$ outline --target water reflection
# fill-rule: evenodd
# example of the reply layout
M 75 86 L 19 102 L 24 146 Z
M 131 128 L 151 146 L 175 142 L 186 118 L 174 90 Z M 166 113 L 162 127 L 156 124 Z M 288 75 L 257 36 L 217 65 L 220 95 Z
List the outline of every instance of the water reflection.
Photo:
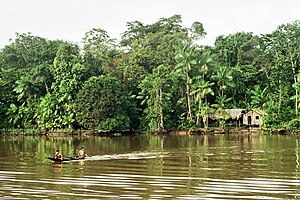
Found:
M 6 137 L 0 138 L 1 167 L 0 176 L 0 198 L 5 199 L 108 199 L 257 199 L 295 199 L 299 197 L 299 153 L 298 138 L 294 136 L 239 135 L 176 136 L 146 136 L 103 138 L 99 137 Z M 58 147 L 67 156 L 73 156 L 82 145 L 90 156 L 85 160 L 63 163 L 53 163 L 47 159 Z

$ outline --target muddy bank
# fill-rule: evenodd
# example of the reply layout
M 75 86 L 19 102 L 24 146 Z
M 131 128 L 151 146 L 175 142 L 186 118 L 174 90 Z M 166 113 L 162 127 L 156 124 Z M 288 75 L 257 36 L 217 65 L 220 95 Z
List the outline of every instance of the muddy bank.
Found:
M 262 129 L 258 128 L 243 128 L 225 129 L 226 130 L 216 128 L 214 129 L 207 129 L 189 130 L 168 130 L 170 131 L 165 130 L 163 131 L 151 132 L 151 134 L 156 135 L 196 135 L 215 134 L 229 134 L 244 133 L 248 133 L 246 134 L 253 133 L 262 133 L 263 131 Z
M 143 134 L 139 132 L 131 130 L 78 130 L 74 131 L 70 130 L 43 131 L 34 130 L 0 130 L 0 136 L 133 136 Z M 166 130 L 153 132 L 149 132 L 150 135 L 195 135 L 216 134 L 236 134 L 240 133 L 245 134 L 269 134 L 292 135 L 300 135 L 300 130 L 293 131 L 289 130 L 281 129 L 270 129 L 247 127 L 241 128 L 232 128 L 223 130 L 218 128 L 202 129 L 170 130 Z M 148 133 L 143 133 L 146 134 Z
M 0 136 L 121 136 L 134 135 L 138 135 L 138 132 L 137 132 L 130 130 L 112 130 L 108 131 L 104 130 L 78 130 L 74 131 L 70 130 L 64 130 L 48 131 L 28 130 L 0 130 Z

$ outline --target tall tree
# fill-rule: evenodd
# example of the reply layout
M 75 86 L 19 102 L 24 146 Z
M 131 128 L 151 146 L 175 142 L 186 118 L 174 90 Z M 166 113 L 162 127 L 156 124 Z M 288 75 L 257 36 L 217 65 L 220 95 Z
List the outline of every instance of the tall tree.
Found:
M 233 81 L 236 87 L 227 89 L 227 94 L 231 96 L 233 99 L 234 106 L 241 106 L 240 101 L 242 97 L 244 102 L 248 99 L 244 99 L 246 95 L 247 89 L 251 88 L 255 85 L 260 84 L 265 84 L 261 87 L 266 87 L 268 84 L 264 82 L 266 78 L 262 67 L 266 64 L 263 59 L 264 56 L 261 39 L 257 36 L 253 35 L 252 33 L 238 32 L 238 33 L 227 35 L 229 36 L 221 36 L 217 37 L 215 44 L 213 48 L 218 65 L 223 66 L 227 66 L 233 70 L 232 75 Z
M 30 33 L 26 34 L 18 34 L 17 32 L 15 41 L 4 47 L 0 53 L 0 64 L 1 68 L 0 72 L 1 82 L 1 101 L 3 101 L 3 106 L 1 110 L 3 112 L 1 116 L 5 116 L 7 111 L 10 113 L 11 118 L 17 117 L 12 114 L 23 116 L 25 116 L 23 112 L 27 113 L 26 119 L 24 119 L 19 126 L 26 127 L 31 127 L 35 126 L 35 117 L 34 113 L 36 108 L 36 105 L 39 100 L 39 98 L 47 93 L 53 81 L 53 77 L 49 69 L 53 63 L 58 47 L 63 42 L 59 41 L 52 41 L 39 37 L 31 35 Z M 17 108 L 18 112 L 11 112 L 11 108 Z
M 266 46 L 266 53 L 271 54 L 273 58 L 273 65 L 271 77 L 272 88 L 279 88 L 279 85 L 282 84 L 288 85 L 292 88 L 292 84 L 297 82 L 297 74 L 300 69 L 299 67 L 300 57 L 300 48 L 299 44 L 300 36 L 300 21 L 295 21 L 295 22 L 284 24 L 278 27 L 273 33 L 265 35 L 263 38 Z M 298 116 L 298 98 L 295 98 L 295 112 Z M 298 96 L 298 91 L 299 90 L 295 89 L 295 96 Z
M 205 35 L 205 33 L 202 24 L 199 22 L 195 22 L 191 28 L 186 28 L 181 26 L 182 20 L 180 15 L 175 15 L 169 18 L 162 18 L 153 24 L 147 25 L 137 21 L 128 23 L 128 30 L 122 35 L 122 39 L 121 44 L 128 49 L 129 60 L 135 64 L 144 67 L 147 71 L 151 73 L 154 68 L 162 64 L 165 64 L 174 68 L 175 64 L 175 60 L 174 59 L 176 54 L 175 49 L 177 45 L 179 40 L 190 40 L 200 38 Z
M 115 39 L 111 38 L 105 30 L 98 28 L 94 28 L 86 33 L 83 39 L 83 45 L 84 55 L 83 53 L 84 60 L 84 64 L 89 70 L 89 77 L 95 75 L 100 75 L 104 73 L 108 73 L 116 77 L 116 71 L 118 66 L 121 62 L 122 56 L 122 52 L 119 47 Z
M 66 43 L 61 45 L 57 53 L 53 64 L 50 69 L 54 77 L 54 81 L 51 87 L 52 91 L 48 98 L 43 100 L 50 100 L 53 102 L 57 103 L 54 108 L 53 113 L 56 115 L 55 120 L 55 126 L 52 128 L 72 128 L 72 124 L 75 120 L 74 110 L 73 106 L 73 102 L 75 99 L 78 92 L 79 91 L 84 80 L 85 75 L 84 75 L 87 71 L 85 67 L 81 62 L 80 50 L 78 46 L 71 43 Z M 55 101 L 52 100 L 54 98 Z
M 160 131 L 165 130 L 164 121 L 164 113 L 166 113 L 165 109 L 169 109 L 168 104 L 171 94 L 170 86 L 172 82 L 171 75 L 171 68 L 165 65 L 161 65 L 153 70 L 153 73 L 149 74 L 141 83 L 139 86 L 141 90 L 138 97 L 139 98 L 143 99 L 142 104 L 146 104 L 147 106 L 145 110 L 145 116 L 148 126 L 151 131 Z
M 177 48 L 177 53 L 175 58 L 177 62 L 176 71 L 183 74 L 185 78 L 185 94 L 187 110 L 187 121 L 192 120 L 191 97 L 191 93 L 190 88 L 191 88 L 192 80 L 190 75 L 190 71 L 191 71 L 193 66 L 197 64 L 197 60 L 195 56 L 195 48 L 190 42 L 182 40 L 179 44 Z

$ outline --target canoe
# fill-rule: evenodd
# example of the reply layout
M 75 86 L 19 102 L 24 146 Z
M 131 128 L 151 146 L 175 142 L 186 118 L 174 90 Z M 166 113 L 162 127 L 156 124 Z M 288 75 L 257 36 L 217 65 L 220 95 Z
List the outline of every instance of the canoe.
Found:
M 71 158 L 57 159 L 52 157 L 48 157 L 48 159 L 53 161 L 56 162 L 60 162 L 71 161 Z
M 75 160 L 82 160 L 85 158 L 71 157 L 65 157 L 65 158 L 61 160 L 62 159 L 57 159 L 52 157 L 48 157 L 48 159 L 53 161 L 56 162 L 63 162 Z
M 86 157 L 81 158 L 77 157 L 71 157 L 71 160 L 84 160 L 85 158 Z

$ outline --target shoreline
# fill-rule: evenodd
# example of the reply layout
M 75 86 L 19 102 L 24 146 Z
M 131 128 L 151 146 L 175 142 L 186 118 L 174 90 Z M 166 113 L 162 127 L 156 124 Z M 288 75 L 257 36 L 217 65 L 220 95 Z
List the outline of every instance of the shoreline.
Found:
M 225 134 L 236 134 L 240 133 L 247 134 L 268 134 L 291 135 L 300 135 L 300 130 L 294 131 L 287 130 L 281 129 L 268 129 L 256 127 L 239 127 L 235 128 L 230 128 L 222 129 L 218 128 L 200 129 L 171 130 L 166 130 L 150 132 L 145 134 L 154 135 L 204 135 Z M 122 136 L 131 136 L 142 135 L 145 133 L 140 133 L 136 131 L 130 130 L 71 130 L 63 130 L 49 131 L 45 132 L 36 130 L 20 130 L 17 129 L 13 130 L 0 130 L 0 136 L 101 136 L 105 137 Z

